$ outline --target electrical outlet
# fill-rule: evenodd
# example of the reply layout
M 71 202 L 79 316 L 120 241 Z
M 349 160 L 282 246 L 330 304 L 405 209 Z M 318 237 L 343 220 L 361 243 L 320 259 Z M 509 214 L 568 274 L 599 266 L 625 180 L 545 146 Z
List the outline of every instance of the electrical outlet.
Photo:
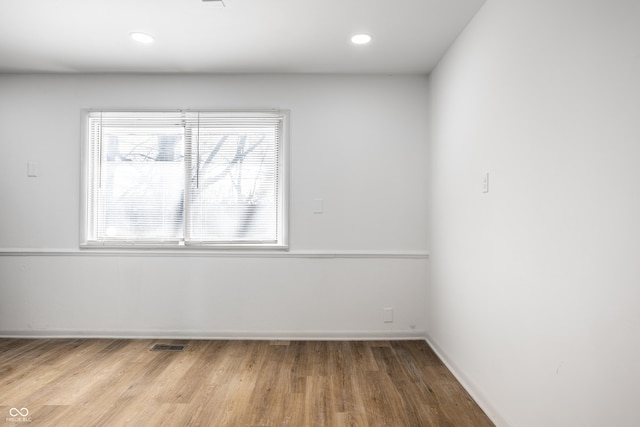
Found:
M 383 308 L 383 315 L 384 323 L 392 323 L 393 321 L 393 308 L 391 307 L 385 307 L 387 308 Z

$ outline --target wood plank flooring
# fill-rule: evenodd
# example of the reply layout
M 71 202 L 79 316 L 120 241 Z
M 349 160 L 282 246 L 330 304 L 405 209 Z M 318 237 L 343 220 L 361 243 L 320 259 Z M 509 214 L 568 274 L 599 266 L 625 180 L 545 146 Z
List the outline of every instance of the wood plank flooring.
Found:
M 480 427 L 493 425 L 424 341 L 249 341 L 78 339 L 0 339 L 0 426 L 203 426 L 256 427 L 279 426 L 310 427 L 383 426 L 402 427 L 427 426 Z M 183 352 L 148 351 L 156 343 L 187 344 Z

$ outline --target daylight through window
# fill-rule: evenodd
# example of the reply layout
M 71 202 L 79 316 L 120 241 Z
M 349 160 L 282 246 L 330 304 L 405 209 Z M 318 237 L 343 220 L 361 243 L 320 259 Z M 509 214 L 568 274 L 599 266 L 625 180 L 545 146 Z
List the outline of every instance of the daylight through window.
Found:
M 240 113 L 200 112 L 91 112 L 87 113 L 84 152 L 84 246 L 126 245 L 169 246 L 261 246 L 286 247 L 285 182 L 285 142 L 284 134 L 286 114 L 279 112 Z

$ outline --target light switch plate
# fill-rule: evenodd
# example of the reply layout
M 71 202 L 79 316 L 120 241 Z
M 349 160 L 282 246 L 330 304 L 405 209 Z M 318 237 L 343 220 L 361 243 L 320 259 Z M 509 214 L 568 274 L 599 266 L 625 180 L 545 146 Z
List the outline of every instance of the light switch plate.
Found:
M 33 161 L 28 161 L 27 166 L 27 176 L 30 177 L 37 177 L 38 175 L 38 163 Z
M 324 213 L 324 204 L 323 199 L 319 198 L 315 198 L 313 202 L 313 213 L 316 214 L 320 214 Z
M 489 191 L 489 173 L 487 172 L 483 174 L 482 181 L 482 192 L 484 193 L 488 193 Z

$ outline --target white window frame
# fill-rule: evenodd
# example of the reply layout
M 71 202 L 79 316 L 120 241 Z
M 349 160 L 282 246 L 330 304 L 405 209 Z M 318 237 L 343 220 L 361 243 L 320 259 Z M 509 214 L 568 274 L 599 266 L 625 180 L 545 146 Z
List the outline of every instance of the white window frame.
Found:
M 289 143 L 289 110 L 161 110 L 103 109 L 82 109 L 81 114 L 81 138 L 80 221 L 80 249 L 87 249 L 181 249 L 222 249 L 226 250 L 245 249 L 263 249 L 288 250 L 289 230 L 289 165 L 288 161 Z M 89 122 L 89 114 L 98 112 L 113 113 L 123 112 L 128 113 L 213 113 L 228 117 L 278 117 L 281 122 L 278 156 L 278 191 L 277 242 L 237 243 L 226 242 L 222 243 L 179 240 L 171 242 L 159 242 L 95 241 L 88 240 L 89 233 L 90 177 L 92 172 L 90 159 L 91 145 Z M 185 218 L 183 222 L 187 227 Z

